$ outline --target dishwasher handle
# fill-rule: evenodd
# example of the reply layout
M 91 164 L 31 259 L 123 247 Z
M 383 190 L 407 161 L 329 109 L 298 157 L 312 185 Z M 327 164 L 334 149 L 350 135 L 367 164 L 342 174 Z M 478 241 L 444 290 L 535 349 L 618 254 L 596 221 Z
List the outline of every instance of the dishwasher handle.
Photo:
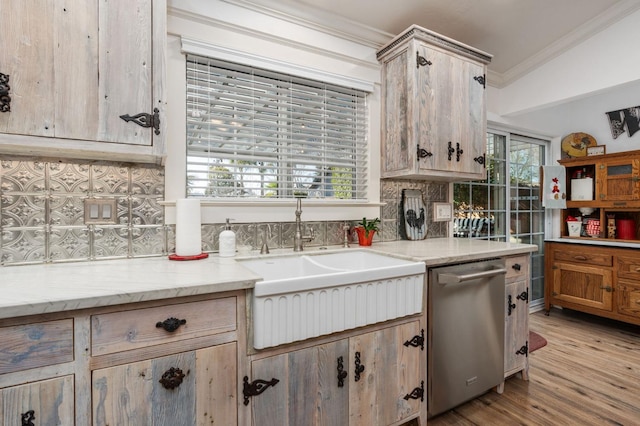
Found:
M 461 283 L 477 279 L 485 278 L 489 278 L 498 275 L 503 275 L 507 273 L 507 270 L 504 268 L 498 268 L 485 271 L 477 272 L 466 274 L 444 273 L 438 273 L 438 284 L 450 284 Z

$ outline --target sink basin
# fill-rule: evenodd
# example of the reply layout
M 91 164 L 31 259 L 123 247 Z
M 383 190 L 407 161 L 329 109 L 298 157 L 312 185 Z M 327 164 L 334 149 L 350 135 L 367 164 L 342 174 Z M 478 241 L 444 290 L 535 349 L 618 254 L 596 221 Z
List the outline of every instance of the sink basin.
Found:
M 241 264 L 263 278 L 255 284 L 252 305 L 254 347 L 260 349 L 371 324 L 421 312 L 424 283 L 425 263 L 413 262 L 363 250 L 343 250 L 329 253 L 307 254 L 239 260 Z

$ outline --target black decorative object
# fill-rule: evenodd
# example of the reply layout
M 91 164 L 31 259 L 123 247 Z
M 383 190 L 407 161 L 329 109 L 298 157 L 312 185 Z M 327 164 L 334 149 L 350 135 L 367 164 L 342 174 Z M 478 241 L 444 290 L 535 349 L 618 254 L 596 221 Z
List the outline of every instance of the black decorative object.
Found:
M 456 143 L 456 161 L 459 162 L 460 160 L 460 158 L 464 151 L 460 148 L 460 143 Z
M 361 377 L 361 373 L 365 371 L 365 366 L 361 364 L 361 361 L 360 356 L 361 356 L 360 352 L 356 352 L 355 355 L 355 373 L 354 377 L 356 382 L 360 380 Z
M 451 161 L 452 159 L 452 155 L 455 151 L 456 150 L 452 147 L 452 143 L 450 140 L 448 143 L 448 161 Z
M 264 392 L 268 388 L 276 385 L 280 380 L 273 378 L 269 381 L 258 379 L 250 383 L 246 375 L 243 380 L 243 394 L 244 398 L 243 402 L 245 406 L 249 404 L 249 399 L 250 397 L 259 395 Z
M 518 355 L 525 355 L 525 357 L 528 357 L 528 341 L 515 353 Z
M 419 162 L 420 158 L 424 158 L 431 157 L 433 154 L 423 148 L 420 148 L 420 145 L 417 145 L 417 159 Z
M 508 295 L 508 316 L 511 316 L 512 310 L 516 308 L 516 304 L 514 303 L 512 303 L 512 295 Z
M 422 66 L 432 65 L 432 62 L 427 60 L 425 57 L 421 56 L 420 55 L 418 51 L 416 52 L 417 62 L 417 67 L 418 69 L 421 65 Z
M 519 295 L 515 297 L 519 300 L 526 301 L 524 302 L 528 303 L 528 291 L 523 291 L 523 292 L 519 294 Z
M 146 113 L 141 113 L 131 116 L 129 114 L 121 115 L 120 118 L 127 122 L 132 121 L 142 127 L 148 128 L 152 127 L 156 130 L 153 132 L 157 135 L 161 134 L 159 129 L 160 123 L 159 112 L 158 108 L 154 108 L 154 115 Z
M 166 331 L 169 332 L 173 332 L 177 330 L 180 326 L 186 324 L 186 320 L 184 319 L 180 319 L 182 320 L 172 317 L 171 317 L 162 322 L 157 322 L 156 324 L 156 328 L 162 328 Z
M 347 371 L 344 370 L 344 364 L 343 357 L 341 356 L 337 358 L 337 369 L 338 373 L 337 377 L 338 381 L 338 387 L 344 387 L 344 380 L 347 376 L 348 375 Z
M 426 220 L 426 210 L 423 198 L 423 193 L 419 190 L 407 189 L 403 189 L 401 201 L 401 220 L 403 224 L 401 227 L 401 235 L 403 239 L 414 240 L 421 240 L 425 238 L 427 233 Z
M 174 389 L 178 387 L 182 382 L 185 376 L 181 369 L 172 367 L 164 373 L 159 381 L 165 389 Z
M 35 421 L 35 414 L 34 410 L 30 410 L 26 412 L 21 414 L 21 426 L 35 426 L 33 422 L 34 419 Z
M 605 113 L 607 114 L 613 139 L 615 139 L 625 132 L 625 127 L 629 137 L 630 137 L 640 130 L 640 106 L 637 106 L 609 112 Z
M 512 265 L 512 269 L 514 269 L 516 271 L 520 271 L 521 269 L 521 265 L 517 263 L 516 263 Z
M 486 167 L 486 154 L 481 154 L 483 155 L 474 158 L 474 161 L 484 166 L 485 169 Z
M 422 329 L 420 335 L 416 335 L 410 340 L 405 341 L 403 345 L 407 347 L 410 346 L 416 347 L 420 347 L 423 352 L 424 350 L 424 329 Z
M 9 83 L 9 75 L 0 73 L 0 112 L 10 112 L 10 106 L 11 98 L 9 95 L 10 88 Z
M 486 79 L 484 74 L 481 76 L 474 76 L 473 79 L 483 86 L 484 89 L 486 89 Z
M 404 397 L 405 400 L 414 399 L 419 399 L 424 402 L 424 381 L 421 381 L 421 386 L 419 387 L 414 388 L 410 394 L 406 394 Z

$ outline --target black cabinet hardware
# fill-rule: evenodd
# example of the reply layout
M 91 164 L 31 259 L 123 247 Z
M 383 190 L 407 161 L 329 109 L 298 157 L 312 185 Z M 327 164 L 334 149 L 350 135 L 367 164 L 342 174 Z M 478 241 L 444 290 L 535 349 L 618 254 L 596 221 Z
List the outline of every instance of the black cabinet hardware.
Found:
M 174 389 L 178 387 L 183 381 L 185 375 L 181 369 L 172 367 L 164 373 L 159 381 L 165 389 Z
M 156 324 L 156 328 L 162 328 L 166 331 L 169 332 L 173 332 L 177 330 L 180 326 L 186 324 L 186 320 L 184 319 L 179 319 L 172 317 L 165 320 L 166 321 L 158 322 Z
M 158 108 L 154 108 L 153 114 L 141 113 L 131 116 L 128 114 L 122 115 L 119 117 L 126 122 L 130 122 L 132 121 L 142 127 L 149 128 L 153 127 L 156 135 L 160 135 L 160 128 L 159 130 L 160 123 L 159 112 Z
M 404 346 L 409 347 L 407 346 L 420 347 L 423 352 L 424 350 L 424 329 L 422 329 L 420 335 L 416 335 L 410 340 L 408 340 L 404 342 Z
M 365 371 L 365 367 L 361 362 L 361 356 L 360 352 L 356 352 L 355 355 L 355 372 L 354 377 L 356 382 L 360 380 L 361 377 L 361 373 Z
M 249 404 L 249 399 L 250 397 L 259 395 L 264 392 L 268 388 L 276 385 L 280 380 L 273 378 L 269 381 L 258 379 L 250 383 L 247 376 L 244 376 L 243 383 L 243 394 L 244 398 L 243 402 L 245 406 Z
M 347 371 L 344 370 L 344 364 L 343 357 L 341 356 L 337 358 L 337 369 L 338 373 L 337 377 L 338 381 L 338 387 L 344 387 L 344 380 L 347 376 L 348 375 Z

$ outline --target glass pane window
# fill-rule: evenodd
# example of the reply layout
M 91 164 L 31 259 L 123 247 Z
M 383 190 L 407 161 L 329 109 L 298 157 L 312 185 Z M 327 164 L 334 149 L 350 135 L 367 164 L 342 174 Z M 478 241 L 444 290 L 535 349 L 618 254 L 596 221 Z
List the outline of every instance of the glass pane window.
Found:
M 365 200 L 367 191 L 367 153 L 366 92 L 234 63 L 188 54 L 186 67 L 187 85 L 187 195 L 193 197 L 258 199 L 303 197 Z

